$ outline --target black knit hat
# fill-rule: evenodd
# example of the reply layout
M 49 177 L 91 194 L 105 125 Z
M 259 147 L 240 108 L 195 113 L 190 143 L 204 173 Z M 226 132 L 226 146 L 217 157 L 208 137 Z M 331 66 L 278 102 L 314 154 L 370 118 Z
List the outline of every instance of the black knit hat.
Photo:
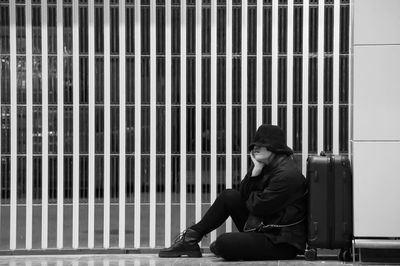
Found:
M 285 134 L 281 128 L 275 125 L 271 125 L 263 124 L 257 130 L 253 139 L 253 140 L 249 146 L 249 150 L 252 150 L 256 146 L 261 146 L 265 147 L 269 150 L 277 154 L 285 154 L 290 155 L 294 152 L 286 144 Z

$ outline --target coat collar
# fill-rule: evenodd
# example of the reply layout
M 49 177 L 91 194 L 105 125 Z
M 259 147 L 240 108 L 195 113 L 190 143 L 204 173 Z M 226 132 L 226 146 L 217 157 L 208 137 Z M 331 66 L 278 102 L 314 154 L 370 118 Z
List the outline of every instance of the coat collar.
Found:
M 289 156 L 285 154 L 277 154 L 276 156 L 271 163 L 265 166 L 264 167 L 263 172 L 269 172 L 273 170 L 288 160 L 290 156 Z

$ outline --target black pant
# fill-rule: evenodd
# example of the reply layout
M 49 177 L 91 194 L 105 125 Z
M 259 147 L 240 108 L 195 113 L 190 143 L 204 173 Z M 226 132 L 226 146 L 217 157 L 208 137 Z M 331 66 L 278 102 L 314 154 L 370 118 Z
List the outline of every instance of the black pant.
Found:
M 271 260 L 292 259 L 296 257 L 297 253 L 297 249 L 289 244 L 273 244 L 265 234 L 252 232 L 243 232 L 244 225 L 249 214 L 244 201 L 241 197 L 238 191 L 231 189 L 227 189 L 221 193 L 200 221 L 191 228 L 205 235 L 214 230 L 224 223 L 227 218 L 231 216 L 239 232 L 225 233 L 219 236 L 216 241 L 216 248 L 220 256 L 228 260 Z

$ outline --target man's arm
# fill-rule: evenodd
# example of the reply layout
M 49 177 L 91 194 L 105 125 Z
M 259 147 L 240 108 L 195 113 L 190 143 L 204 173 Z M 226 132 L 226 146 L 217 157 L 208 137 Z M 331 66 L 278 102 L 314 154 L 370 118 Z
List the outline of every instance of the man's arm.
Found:
M 251 214 L 261 217 L 267 216 L 275 213 L 284 207 L 289 199 L 290 201 L 291 196 L 295 190 L 295 187 L 291 184 L 286 176 L 280 176 L 272 177 L 267 187 L 262 191 L 252 191 L 249 196 L 246 202 L 246 205 Z

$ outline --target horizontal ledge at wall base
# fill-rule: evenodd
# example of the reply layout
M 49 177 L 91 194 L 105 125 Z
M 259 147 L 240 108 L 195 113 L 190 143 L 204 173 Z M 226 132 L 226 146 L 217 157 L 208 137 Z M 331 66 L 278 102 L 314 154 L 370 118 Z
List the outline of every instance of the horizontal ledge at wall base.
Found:
M 389 44 L 381 43 L 372 43 L 368 44 L 355 44 L 353 45 L 358 47 L 362 46 L 364 47 L 371 46 L 399 46 L 400 44 L 400 43 Z
M 385 143 L 400 142 L 400 139 L 392 140 L 361 140 L 355 139 L 357 140 L 350 140 L 350 142 L 357 143 Z
M 400 249 L 400 238 L 397 238 L 393 239 L 354 239 L 354 247 L 357 248 L 364 248 L 383 249 Z
M 99 255 L 120 254 L 155 254 L 159 252 L 162 248 L 151 248 L 129 249 L 124 249 L 112 248 L 108 249 L 100 248 L 96 248 L 94 249 L 42 249 L 22 250 L 24 249 L 18 250 L 0 250 L 0 256 L 37 255 Z M 201 251 L 204 253 L 210 252 L 208 248 L 205 249 L 201 248 Z

